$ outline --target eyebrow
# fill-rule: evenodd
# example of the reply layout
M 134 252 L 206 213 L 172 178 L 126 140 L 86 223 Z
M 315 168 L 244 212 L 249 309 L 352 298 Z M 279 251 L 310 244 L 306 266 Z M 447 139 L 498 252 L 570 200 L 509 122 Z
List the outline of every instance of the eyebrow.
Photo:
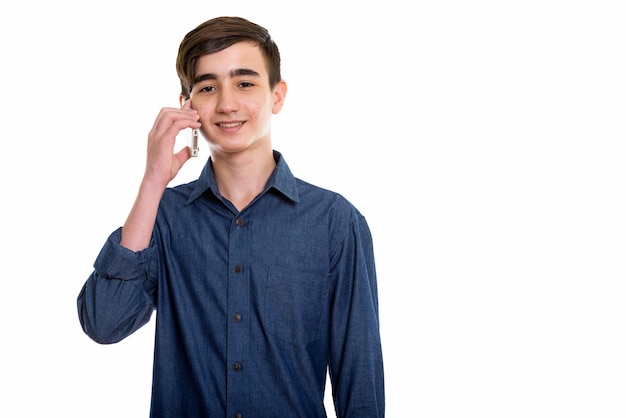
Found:
M 258 72 L 251 69 L 243 68 L 235 69 L 229 72 L 229 76 L 232 78 L 239 76 L 252 76 L 259 77 L 260 75 Z M 208 80 L 215 80 L 218 78 L 216 74 L 212 73 L 207 73 L 196 76 L 193 82 L 194 85 L 200 82 Z

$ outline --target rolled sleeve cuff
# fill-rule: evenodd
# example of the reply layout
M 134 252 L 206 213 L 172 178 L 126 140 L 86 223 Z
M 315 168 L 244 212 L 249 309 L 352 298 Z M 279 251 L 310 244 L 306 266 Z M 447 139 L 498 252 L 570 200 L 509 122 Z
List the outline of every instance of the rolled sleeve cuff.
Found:
M 140 251 L 134 252 L 120 245 L 121 235 L 121 226 L 110 235 L 95 261 L 94 268 L 102 277 L 113 278 L 124 280 L 131 280 L 141 278 L 145 278 L 149 266 L 150 260 L 155 251 L 154 248 L 150 247 Z

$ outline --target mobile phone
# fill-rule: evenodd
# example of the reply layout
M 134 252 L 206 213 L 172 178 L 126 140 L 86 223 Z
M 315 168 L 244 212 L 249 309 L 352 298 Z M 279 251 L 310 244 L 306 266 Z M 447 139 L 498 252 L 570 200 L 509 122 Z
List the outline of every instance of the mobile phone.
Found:
M 192 138 L 191 142 L 192 144 L 190 149 L 191 157 L 197 157 L 199 150 L 198 141 L 199 133 L 198 129 L 192 129 Z

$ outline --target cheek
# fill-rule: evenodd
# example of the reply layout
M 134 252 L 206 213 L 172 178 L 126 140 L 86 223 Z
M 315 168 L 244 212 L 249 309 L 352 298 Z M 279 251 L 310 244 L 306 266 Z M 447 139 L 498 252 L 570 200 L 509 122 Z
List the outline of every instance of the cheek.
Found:
M 192 108 L 198 112 L 200 121 L 201 123 L 208 122 L 211 118 L 213 113 L 211 104 L 205 102 L 203 101 L 197 100 L 192 102 Z
M 256 120 L 265 119 L 268 113 L 268 103 L 260 101 L 249 103 L 248 111 L 248 115 L 252 120 Z
M 250 113 L 249 116 L 255 125 L 258 131 L 266 133 L 270 130 L 272 113 L 272 104 L 265 102 L 258 102 L 254 107 L 250 109 Z

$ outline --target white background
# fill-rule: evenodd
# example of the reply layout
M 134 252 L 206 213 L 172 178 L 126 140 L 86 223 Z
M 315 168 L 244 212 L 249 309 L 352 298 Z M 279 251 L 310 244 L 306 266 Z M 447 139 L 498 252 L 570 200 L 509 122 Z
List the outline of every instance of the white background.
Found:
M 289 90 L 284 110 L 274 118 L 273 141 L 298 177 L 342 193 L 367 216 L 375 242 L 386 375 L 387 417 L 626 417 L 626 273 L 625 122 L 626 98 L 626 16 L 619 1 L 469 1 L 295 2 L 248 1 L 224 2 L 43 1 L 6 2 L 0 7 L 2 179 L 0 314 L 2 342 L 0 362 L 0 417 L 147 417 L 150 394 L 153 322 L 116 346 L 99 346 L 83 334 L 76 314 L 76 297 L 107 235 L 124 222 L 143 171 L 146 136 L 160 107 L 178 104 L 179 85 L 174 65 L 179 42 L 188 31 L 206 19 L 221 15 L 242 15 L 268 28 L 280 47 Z M 194 179 L 208 155 L 206 145 L 197 159 L 185 166 L 176 183 Z

